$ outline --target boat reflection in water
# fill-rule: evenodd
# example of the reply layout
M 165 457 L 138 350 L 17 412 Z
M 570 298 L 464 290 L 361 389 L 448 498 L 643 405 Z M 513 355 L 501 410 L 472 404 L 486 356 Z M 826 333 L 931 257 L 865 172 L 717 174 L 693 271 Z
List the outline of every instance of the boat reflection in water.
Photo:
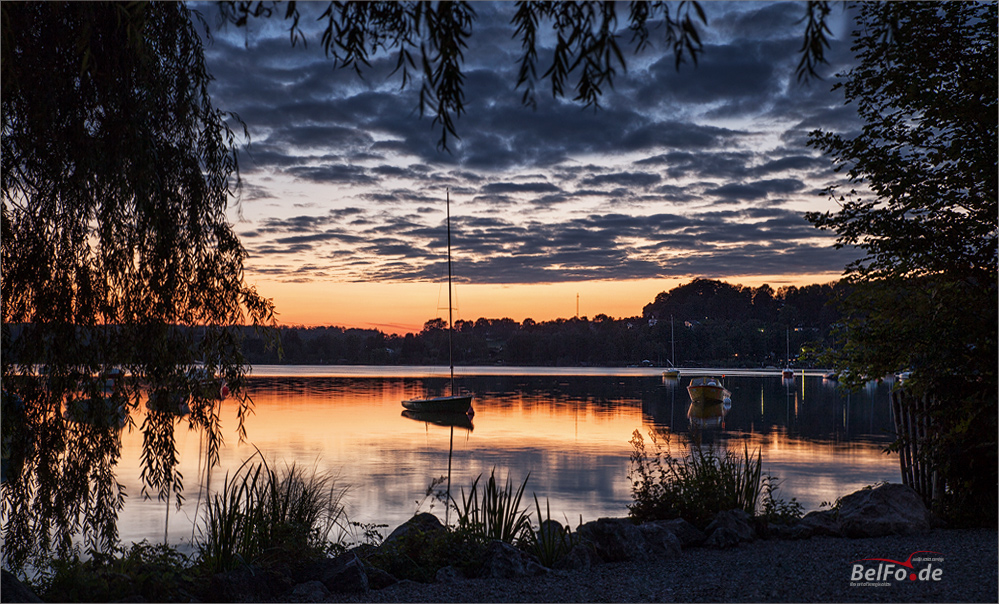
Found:
M 691 402 L 687 414 L 688 419 L 692 428 L 724 428 L 724 420 L 725 416 L 731 408 L 731 398 L 726 398 L 721 402 Z
M 402 412 L 402 416 L 412 420 L 418 421 L 445 427 L 454 427 L 466 430 L 470 432 L 474 429 L 471 414 L 462 412 L 448 412 L 418 411 L 406 409 Z
M 450 429 L 449 442 L 447 478 L 446 489 L 446 501 L 451 502 L 451 482 L 454 447 L 454 429 L 458 428 L 471 432 L 474 428 L 472 421 L 474 410 L 469 406 L 466 412 L 432 411 L 422 411 L 407 409 L 402 412 L 402 416 L 415 421 L 421 421 L 428 425 L 432 424 L 438 426 L 446 427 Z M 445 526 L 450 526 L 449 519 L 450 505 L 445 506 Z

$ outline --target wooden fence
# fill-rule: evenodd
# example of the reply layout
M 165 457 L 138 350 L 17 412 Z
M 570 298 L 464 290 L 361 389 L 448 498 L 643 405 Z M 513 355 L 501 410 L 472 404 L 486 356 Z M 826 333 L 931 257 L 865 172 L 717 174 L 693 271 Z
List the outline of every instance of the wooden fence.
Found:
M 921 448 L 927 444 L 934 428 L 930 413 L 931 400 L 927 396 L 919 397 L 911 396 L 903 389 L 895 389 L 890 393 L 893 419 L 897 436 L 901 439 L 899 458 L 903 484 L 910 486 L 918 493 L 929 508 L 942 496 L 944 489 L 943 481 L 921 453 Z

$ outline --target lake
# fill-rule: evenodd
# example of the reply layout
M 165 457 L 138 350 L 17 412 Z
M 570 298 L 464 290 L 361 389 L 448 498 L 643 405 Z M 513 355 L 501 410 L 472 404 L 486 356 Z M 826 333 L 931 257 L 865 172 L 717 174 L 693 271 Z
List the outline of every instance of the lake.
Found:
M 451 447 L 453 493 L 496 468 L 497 477 L 519 483 L 530 474 L 524 498 L 533 507 L 532 494 L 550 503 L 552 516 L 576 524 L 601 517 L 626 516 L 631 497 L 629 473 L 632 434 L 662 427 L 673 432 L 673 455 L 683 454 L 692 435 L 686 384 L 697 375 L 724 376 L 725 387 L 731 391 L 731 407 L 718 427 L 695 430 L 703 442 L 742 453 L 744 446 L 762 451 L 764 471 L 779 476 L 783 498 L 796 497 L 807 512 L 866 485 L 886 480 L 899 482 L 899 459 L 882 451 L 893 438 L 887 384 L 871 383 L 859 393 L 844 393 L 818 373 L 798 373 L 793 380 L 783 380 L 777 371 L 685 370 L 679 380 L 664 379 L 657 368 L 456 368 L 460 389 L 475 393 L 473 429 L 447 427 L 403 417 L 400 400 L 447 392 L 447 368 L 405 367 L 255 366 L 249 384 L 256 411 L 246 422 L 248 442 L 237 443 L 234 405 L 225 405 L 222 417 L 227 444 L 221 454 L 222 468 L 213 470 L 211 488 L 219 488 L 226 471 L 233 471 L 258 448 L 272 466 L 288 464 L 337 474 L 340 485 L 349 487 L 346 510 L 352 522 L 388 524 L 382 535 L 412 516 L 432 479 L 446 475 Z M 139 464 L 142 437 L 138 430 L 125 434 L 118 478 L 130 495 L 119 521 L 121 541 L 163 541 L 165 528 L 171 542 L 180 545 L 191 540 L 203 473 L 199 433 L 185 429 L 183 422 L 176 432 L 187 501 L 180 510 L 163 502 L 140 499 Z M 432 510 L 444 517 L 440 503 Z M 429 511 L 429 498 L 419 509 Z

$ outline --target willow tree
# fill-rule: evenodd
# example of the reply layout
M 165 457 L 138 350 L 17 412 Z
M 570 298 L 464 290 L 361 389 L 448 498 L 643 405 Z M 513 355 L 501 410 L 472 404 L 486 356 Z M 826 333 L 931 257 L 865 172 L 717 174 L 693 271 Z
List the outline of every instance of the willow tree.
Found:
M 997 286 L 997 234 L 999 230 L 999 191 L 997 187 L 997 7 L 995 3 L 905 3 L 861 3 L 852 47 L 859 61 L 837 83 L 864 122 L 863 130 L 850 134 L 816 131 L 809 142 L 826 153 L 848 177 L 852 191 L 832 191 L 841 208 L 836 212 L 808 214 L 815 226 L 837 232 L 839 245 L 856 246 L 866 254 L 846 269 L 854 292 L 848 299 L 837 362 L 850 370 L 854 382 L 907 369 L 913 372 L 905 387 L 914 398 L 932 401 L 925 418 L 937 428 L 919 436 L 921 453 L 946 484 L 942 510 L 975 521 L 996 522 L 997 466 Z
M 225 402 L 238 406 L 238 435 L 250 404 L 244 389 L 245 368 L 233 324 L 272 322 L 272 305 L 243 281 L 244 252 L 225 215 L 239 181 L 234 139 L 226 114 L 213 107 L 201 41 L 191 9 L 180 3 L 29 3 L 2 4 L 2 246 L 3 522 L 5 562 L 17 568 L 34 552 L 67 551 L 73 535 L 82 530 L 88 549 L 106 549 L 117 543 L 116 519 L 126 494 L 115 474 L 123 430 L 141 429 L 143 494 L 181 502 L 183 487 L 173 433 L 185 424 L 203 431 L 210 463 L 217 463 L 222 434 L 217 383 L 205 388 L 204 376 L 222 376 L 232 393 Z M 137 413 L 147 395 L 171 403 Z M 190 411 L 183 420 L 176 411 L 186 403 Z

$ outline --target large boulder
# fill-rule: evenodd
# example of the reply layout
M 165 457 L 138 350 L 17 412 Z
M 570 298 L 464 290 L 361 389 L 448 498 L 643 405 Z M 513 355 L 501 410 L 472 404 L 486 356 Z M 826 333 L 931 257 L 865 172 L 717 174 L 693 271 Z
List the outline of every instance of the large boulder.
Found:
M 494 540 L 488 544 L 485 552 L 483 565 L 479 576 L 485 578 L 506 579 L 544 574 L 549 571 L 532 556 L 502 541 Z
M 894 534 L 906 534 L 928 530 L 932 523 L 932 517 L 919 495 L 910 487 L 897 483 L 889 483 L 870 489 L 863 489 L 846 496 L 840 500 L 838 514 L 842 534 L 848 537 L 876 537 Z
M 800 539 L 809 538 L 813 536 L 835 536 L 839 537 L 843 536 L 838 514 L 836 510 L 824 510 L 810 512 L 790 528 L 789 534 L 791 538 Z
M 332 559 L 325 561 L 319 572 L 318 579 L 330 592 L 351 593 L 366 593 L 370 588 L 368 577 L 363 562 L 353 553 L 347 553 Z
M 707 539 L 707 535 L 702 531 L 687 521 L 681 518 L 677 518 L 670 520 L 661 520 L 648 523 L 662 527 L 674 534 L 679 540 L 682 547 L 685 548 L 694 547 L 703 544 Z
M 651 554 L 661 557 L 672 558 L 680 555 L 682 548 L 682 543 L 679 537 L 672 532 L 669 527 L 654 523 L 644 523 L 637 526 L 645 540 L 647 551 Z
M 647 552 L 647 544 L 644 536 L 639 527 L 627 519 L 619 518 L 602 518 L 582 525 L 576 530 L 576 535 L 579 539 L 592 545 L 597 555 L 606 562 L 612 562 L 644 557 Z
M 410 534 L 414 533 L 420 533 L 425 534 L 434 532 L 447 530 L 441 521 L 435 515 L 428 513 L 419 513 L 395 529 L 383 541 L 382 546 L 390 545 Z
M 17 579 L 15 575 L 6 570 L 2 570 L 2 584 L 0 584 L 0 593 L 2 593 L 2 602 L 17 602 L 30 603 L 43 602 L 38 596 Z
M 369 564 L 365 564 L 364 569 L 368 579 L 369 589 L 374 590 L 379 590 L 395 584 L 399 582 L 397 578 L 383 569 L 373 566 Z
M 571 547 L 564 557 L 557 561 L 554 567 L 560 570 L 585 570 L 602 562 L 597 554 L 592 544 L 588 543 L 577 543 Z
M 294 587 L 286 599 L 288 602 L 294 602 L 315 603 L 328 601 L 331 593 L 322 582 L 315 580 L 311 580 L 299 584 Z
M 752 517 L 742 509 L 734 509 L 717 513 L 712 521 L 705 529 L 708 536 L 707 545 L 720 548 L 730 547 L 740 542 L 751 541 L 755 538 L 755 531 Z

